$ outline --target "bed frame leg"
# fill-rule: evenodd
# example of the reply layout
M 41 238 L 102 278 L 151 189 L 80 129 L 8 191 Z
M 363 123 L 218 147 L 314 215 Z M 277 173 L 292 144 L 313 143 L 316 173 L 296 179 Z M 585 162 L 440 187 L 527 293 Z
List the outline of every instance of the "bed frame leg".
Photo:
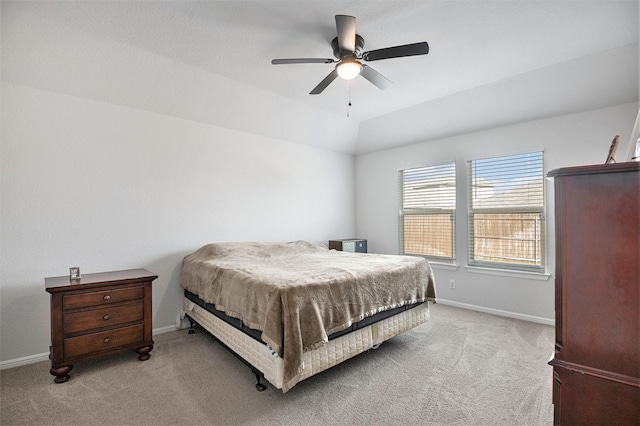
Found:
M 254 371 L 257 381 L 256 388 L 259 392 L 261 392 L 265 390 L 267 386 L 263 383 L 261 383 L 261 379 L 262 377 L 261 373 Z
M 189 326 L 188 334 L 194 334 L 195 332 L 195 322 L 189 317 L 187 317 L 190 323 L 190 328 Z

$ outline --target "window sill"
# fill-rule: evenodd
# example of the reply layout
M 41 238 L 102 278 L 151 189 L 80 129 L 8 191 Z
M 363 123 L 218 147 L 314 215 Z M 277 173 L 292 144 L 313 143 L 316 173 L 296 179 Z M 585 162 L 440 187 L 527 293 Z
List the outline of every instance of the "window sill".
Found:
M 470 266 L 465 266 L 467 272 L 472 273 L 501 276 L 530 279 L 535 280 L 543 281 L 547 281 L 552 274 L 544 273 L 532 272 L 511 270 L 503 269 L 489 268 Z
M 457 271 L 459 267 L 459 265 L 457 264 L 445 263 L 433 261 L 428 261 L 429 265 L 434 269 L 439 269 L 453 271 Z

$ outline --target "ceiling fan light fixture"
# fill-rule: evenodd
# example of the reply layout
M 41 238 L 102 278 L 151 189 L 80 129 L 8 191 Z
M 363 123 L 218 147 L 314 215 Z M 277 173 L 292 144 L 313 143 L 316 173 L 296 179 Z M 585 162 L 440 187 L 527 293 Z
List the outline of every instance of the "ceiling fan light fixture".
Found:
M 347 58 L 340 61 L 340 63 L 336 66 L 336 70 L 338 74 L 338 76 L 345 80 L 351 80 L 355 78 L 359 75 L 363 68 L 362 64 L 358 60 L 350 58 Z

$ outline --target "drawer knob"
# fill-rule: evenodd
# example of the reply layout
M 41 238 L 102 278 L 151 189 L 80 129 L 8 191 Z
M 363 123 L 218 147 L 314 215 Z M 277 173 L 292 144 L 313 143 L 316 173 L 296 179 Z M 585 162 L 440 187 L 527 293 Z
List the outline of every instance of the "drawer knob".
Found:
M 104 315 L 103 318 L 104 321 L 106 321 L 110 319 L 109 315 Z
M 107 344 L 111 341 L 110 340 L 109 338 L 105 338 L 104 341 L 105 344 Z
M 106 301 L 109 301 L 110 299 L 110 295 L 106 295 L 102 298 Z

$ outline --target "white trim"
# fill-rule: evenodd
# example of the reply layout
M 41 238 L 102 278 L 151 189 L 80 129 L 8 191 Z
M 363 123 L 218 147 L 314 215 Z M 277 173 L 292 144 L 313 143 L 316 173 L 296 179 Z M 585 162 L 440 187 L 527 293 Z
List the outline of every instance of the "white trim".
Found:
M 8 369 L 22 366 L 49 360 L 49 352 L 42 353 L 3 361 L 0 361 L 0 370 Z M 178 330 L 178 329 L 174 324 L 169 326 L 162 327 L 153 330 L 153 336 L 158 335 Z
M 529 279 L 543 281 L 547 281 L 552 274 L 547 273 L 543 273 L 523 271 L 492 268 L 479 267 L 473 266 L 465 266 L 467 272 L 474 273 L 484 274 L 489 275 L 504 276 L 508 277 Z
M 546 325 L 555 326 L 555 320 L 546 318 L 522 314 L 514 312 L 495 309 L 448 300 L 444 299 L 438 298 L 437 303 L 475 311 L 482 312 L 499 316 L 517 319 Z
M 636 142 L 640 137 L 640 110 L 639 108 L 638 113 L 633 129 L 631 133 L 630 138 L 627 149 L 624 156 L 620 161 L 621 162 L 629 161 L 633 161 L 632 158 L 635 154 Z M 640 160 L 636 159 L 635 161 L 640 161 Z

